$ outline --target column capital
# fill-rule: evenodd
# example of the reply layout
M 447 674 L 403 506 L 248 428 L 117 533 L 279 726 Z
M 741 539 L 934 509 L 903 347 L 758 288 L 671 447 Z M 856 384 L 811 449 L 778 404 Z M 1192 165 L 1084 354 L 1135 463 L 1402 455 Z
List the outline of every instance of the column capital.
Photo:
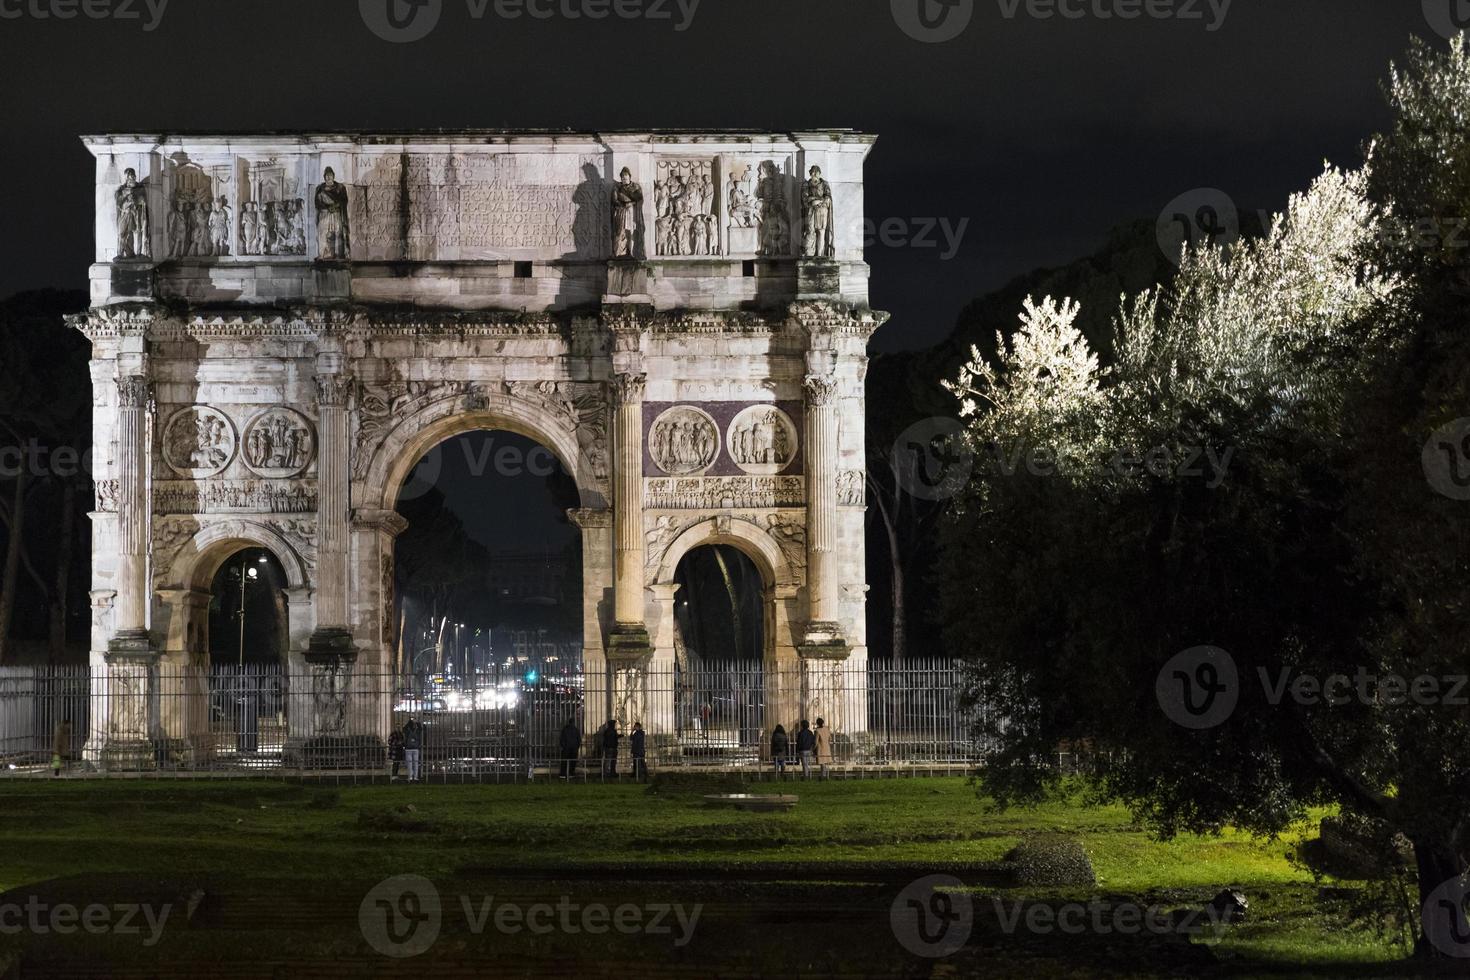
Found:
M 352 386 L 351 377 L 345 374 L 317 374 L 314 379 L 316 385 L 319 405 L 326 407 L 346 407 Z
M 134 408 L 149 408 L 152 400 L 152 381 L 144 375 L 124 375 L 116 379 L 119 407 Z
M 610 383 L 615 402 L 622 405 L 633 405 L 642 402 L 646 393 L 647 375 L 643 373 L 620 373 L 614 375 Z
M 614 514 L 613 509 L 575 508 L 567 510 L 567 516 L 570 522 L 582 530 L 611 528 Z
M 816 407 L 826 406 L 833 403 L 837 395 L 838 386 L 835 374 L 808 374 L 804 380 L 804 388 L 807 404 Z

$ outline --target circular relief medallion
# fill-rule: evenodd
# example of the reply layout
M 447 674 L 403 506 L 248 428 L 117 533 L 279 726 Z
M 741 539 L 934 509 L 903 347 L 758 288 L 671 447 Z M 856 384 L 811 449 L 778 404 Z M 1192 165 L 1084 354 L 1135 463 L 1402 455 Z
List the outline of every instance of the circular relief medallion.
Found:
M 712 465 L 719 453 L 720 441 L 718 430 L 713 418 L 700 409 L 690 406 L 679 406 L 663 412 L 651 426 L 649 445 L 651 457 L 662 471 L 670 475 L 680 476 L 700 473 Z
M 199 479 L 214 476 L 226 468 L 235 455 L 236 435 L 234 427 L 228 417 L 218 410 L 207 406 L 195 405 L 180 410 L 172 416 L 163 430 L 162 453 L 166 464 L 181 476 Z
M 785 412 L 771 405 L 754 405 L 742 410 L 730 423 L 726 437 L 729 455 L 739 468 L 750 475 L 776 475 L 787 469 L 795 458 L 797 447 L 796 425 Z
M 256 415 L 245 427 L 243 439 L 243 458 L 248 468 L 260 476 L 271 479 L 282 479 L 295 476 L 304 470 L 311 461 L 315 447 L 312 425 L 303 415 L 286 407 L 272 407 Z

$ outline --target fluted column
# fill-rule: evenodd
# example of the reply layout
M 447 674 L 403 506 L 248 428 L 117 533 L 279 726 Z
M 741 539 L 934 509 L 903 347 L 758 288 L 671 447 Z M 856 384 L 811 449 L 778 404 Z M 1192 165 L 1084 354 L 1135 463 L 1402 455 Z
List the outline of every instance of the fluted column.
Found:
M 149 505 L 148 482 L 148 419 L 151 402 L 151 382 L 144 376 L 124 376 L 117 379 L 118 400 L 117 417 L 117 477 L 118 481 L 117 514 L 118 565 L 116 585 L 114 636 L 108 648 L 113 653 L 148 652 L 147 611 L 149 593 L 147 568 Z
M 825 655 L 846 653 L 839 623 L 839 581 L 837 557 L 837 472 L 838 452 L 837 382 L 834 374 L 809 374 L 805 381 L 805 427 L 807 486 L 807 582 L 809 601 L 809 622 L 804 646 L 820 648 Z
M 614 626 L 609 647 L 609 655 L 642 656 L 651 651 L 644 610 L 645 540 L 643 525 L 643 402 L 647 376 L 640 373 L 623 373 L 615 376 L 612 383 L 615 439 L 614 536 L 615 555 Z
M 350 529 L 348 398 L 350 386 L 348 377 L 341 373 L 322 373 L 317 375 L 319 445 L 318 468 L 318 505 L 319 536 L 316 593 L 316 628 L 309 643 L 308 657 L 334 659 L 349 658 L 354 654 L 348 608 L 348 560 Z

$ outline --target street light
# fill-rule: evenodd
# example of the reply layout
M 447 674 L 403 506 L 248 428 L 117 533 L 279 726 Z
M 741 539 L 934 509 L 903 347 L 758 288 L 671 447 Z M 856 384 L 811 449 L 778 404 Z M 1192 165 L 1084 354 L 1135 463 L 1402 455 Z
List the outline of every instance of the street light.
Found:
M 243 670 L 243 660 L 245 625 L 245 614 L 246 580 L 258 580 L 259 574 L 257 567 L 246 568 L 246 552 L 241 552 L 239 606 L 237 613 L 239 620 L 239 641 L 237 653 L 238 665 Z M 266 556 L 262 555 L 257 560 L 257 564 L 266 565 L 268 560 Z

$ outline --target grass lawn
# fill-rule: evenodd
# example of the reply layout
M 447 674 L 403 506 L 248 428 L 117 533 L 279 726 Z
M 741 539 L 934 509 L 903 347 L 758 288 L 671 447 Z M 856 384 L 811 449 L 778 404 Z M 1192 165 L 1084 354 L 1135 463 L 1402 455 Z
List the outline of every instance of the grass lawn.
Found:
M 961 778 L 787 784 L 802 800 L 791 813 L 753 814 L 706 807 L 697 788 L 583 785 L 306 786 L 279 782 L 23 781 L 0 783 L 4 831 L 0 862 L 0 905 L 39 893 L 78 903 L 115 900 L 193 902 L 195 911 L 148 950 L 114 936 L 0 936 L 0 976 L 5 957 L 66 964 L 56 975 L 86 975 L 102 963 L 146 965 L 165 948 L 170 962 L 254 958 L 365 963 L 351 975 L 398 975 L 391 967 L 416 964 L 402 976 L 451 971 L 454 962 L 562 962 L 563 975 L 592 974 L 591 965 L 628 964 L 638 976 L 650 962 L 731 963 L 736 975 L 781 975 L 794 955 L 809 972 L 912 976 L 970 975 L 969 963 L 990 976 L 1408 976 L 1402 950 L 1345 917 L 1355 883 L 1318 880 L 1287 857 L 1301 838 L 1266 841 L 1239 834 L 1155 842 L 1120 809 L 1061 804 L 997 813 Z M 526 904 L 573 894 L 582 901 L 696 903 L 706 909 L 695 939 L 676 950 L 649 950 L 649 937 L 509 937 L 447 924 L 489 895 Z M 1094 902 L 1175 908 L 1200 906 L 1224 886 L 1240 887 L 1252 901 L 1249 921 L 1193 942 L 1156 936 L 1064 935 L 1001 925 L 1018 908 Z M 390 962 L 369 949 L 356 918 L 365 895 L 379 880 L 404 873 L 430 878 L 444 898 L 445 935 L 423 959 Z M 975 921 L 969 946 L 944 960 L 916 957 L 896 941 L 888 912 L 907 881 L 944 870 L 965 882 Z M 1074 834 L 1089 851 L 1098 885 L 1044 890 L 996 883 L 986 875 L 1024 834 L 1040 831 Z

